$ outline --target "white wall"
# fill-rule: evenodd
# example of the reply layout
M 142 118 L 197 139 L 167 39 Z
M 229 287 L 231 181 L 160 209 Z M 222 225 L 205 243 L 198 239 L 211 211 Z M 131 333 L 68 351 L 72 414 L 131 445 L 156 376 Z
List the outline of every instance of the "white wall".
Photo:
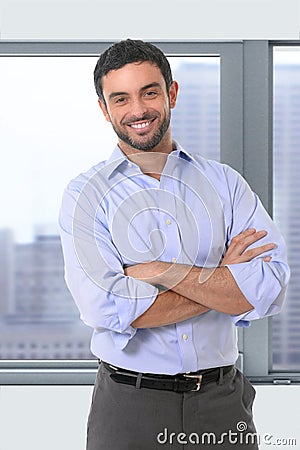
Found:
M 18 39 L 52 39 L 56 40 L 69 39 L 81 40 L 86 39 L 118 39 L 127 37 L 149 39 L 299 39 L 300 25 L 299 0 L 162 0 L 16 0 L 0 0 L 0 25 L 1 39 L 11 40 Z
M 299 39 L 300 21 L 299 0 L 165 0 L 88 0 L 0 0 L 0 40 L 99 40 L 110 40 L 126 38 L 185 40 L 198 39 L 216 40 L 223 39 Z M 85 425 L 90 403 L 92 387 L 88 386 L 41 386 L 7 387 L 0 387 L 0 450 L 84 450 L 85 442 Z M 276 438 L 297 438 L 297 446 L 284 446 L 285 449 L 300 449 L 300 429 L 299 424 L 300 386 L 259 386 L 257 390 L 255 409 L 256 423 L 261 436 L 267 434 Z M 269 441 L 269 445 L 262 445 L 261 450 L 280 447 Z
M 14 386 L 0 388 L 0 450 L 85 450 L 85 426 L 91 397 L 92 387 L 88 386 Z
M 85 450 L 86 423 L 92 391 L 92 387 L 86 386 L 70 386 L 64 387 L 60 386 L 36 387 L 24 386 L 26 387 L 1 387 L 0 392 L 0 450 Z M 257 397 L 254 410 L 257 428 L 261 441 L 260 450 L 277 449 L 293 450 L 300 449 L 300 431 L 299 422 L 300 386 L 258 386 L 257 391 Z M 296 445 L 283 445 L 289 439 L 296 439 Z M 265 435 L 266 442 L 262 443 Z M 233 449 L 238 446 L 232 445 Z

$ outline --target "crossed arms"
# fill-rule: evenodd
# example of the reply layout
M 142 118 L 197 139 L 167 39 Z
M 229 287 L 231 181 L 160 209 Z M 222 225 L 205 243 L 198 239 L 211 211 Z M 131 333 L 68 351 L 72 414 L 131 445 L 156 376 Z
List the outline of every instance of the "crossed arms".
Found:
M 65 261 L 65 277 L 67 285 L 76 303 L 83 321 L 97 331 L 107 330 L 118 348 L 124 348 L 135 334 L 137 328 L 148 328 L 177 323 L 212 310 L 218 311 L 231 315 L 232 321 L 237 324 L 242 320 L 248 321 L 276 314 L 281 310 L 284 300 L 289 274 L 284 240 L 256 197 L 239 177 L 234 174 L 225 180 L 229 185 L 229 191 L 224 193 L 225 216 L 224 231 L 227 235 L 219 241 L 221 246 L 226 238 L 231 242 L 221 262 L 216 262 L 216 268 L 212 269 L 201 268 L 202 262 L 190 267 L 182 264 L 169 264 L 157 261 L 131 266 L 124 271 L 124 265 L 133 261 L 136 257 L 127 256 L 128 239 L 123 247 L 124 229 L 118 222 L 113 237 L 112 233 L 116 215 L 113 210 L 109 212 L 104 208 L 99 208 L 103 192 L 102 186 L 98 187 L 95 173 L 91 178 L 95 185 L 91 182 L 86 183 L 86 176 L 70 184 L 64 194 L 60 215 L 60 228 Z M 258 233 L 249 227 L 268 231 L 269 242 L 276 242 L 276 249 L 273 243 L 263 247 L 267 241 L 266 232 Z M 141 231 L 147 235 L 153 228 L 152 215 L 150 221 Z M 124 211 L 124 225 L 131 219 L 131 209 Z M 111 190 L 111 203 L 117 206 L 118 192 L 115 199 Z M 224 180 L 221 176 L 219 181 L 221 189 Z M 272 254 L 272 260 L 268 262 L 268 254 Z M 196 261 L 205 261 L 202 256 Z M 255 250 L 250 248 L 261 245 Z M 256 243 L 263 236 L 263 241 Z M 210 261 L 217 261 L 214 256 Z M 240 230 L 248 230 L 240 234 Z M 160 286 L 164 287 L 160 292 Z
M 131 324 L 136 328 L 148 328 L 167 325 L 185 320 L 204 313 L 212 309 L 227 314 L 238 315 L 254 309 L 251 303 L 246 299 L 226 265 L 249 262 L 254 258 L 274 249 L 275 243 L 270 243 L 250 249 L 247 248 L 267 235 L 267 231 L 257 231 L 251 228 L 233 238 L 223 258 L 219 267 L 211 269 L 156 261 L 134 265 L 125 269 L 125 275 L 142 280 L 156 286 L 162 286 L 168 290 L 158 293 L 155 301 L 148 309 Z M 262 260 L 267 263 L 272 258 L 265 256 Z

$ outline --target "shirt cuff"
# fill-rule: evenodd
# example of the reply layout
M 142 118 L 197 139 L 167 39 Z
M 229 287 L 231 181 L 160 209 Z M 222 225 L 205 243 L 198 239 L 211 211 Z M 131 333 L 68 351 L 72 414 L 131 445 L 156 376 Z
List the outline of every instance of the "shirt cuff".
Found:
M 269 263 L 265 262 L 261 259 L 257 259 L 247 263 L 232 264 L 227 265 L 239 288 L 247 300 L 253 307 L 253 309 L 235 317 L 234 321 L 238 326 L 240 321 L 249 321 L 261 318 L 266 316 L 275 314 L 279 312 L 283 302 L 285 289 L 283 287 L 281 282 L 274 275 L 274 269 Z
M 119 297 L 115 302 L 119 319 L 120 333 L 116 332 L 113 332 L 113 337 L 116 347 L 120 349 L 124 349 L 130 340 L 136 334 L 137 330 L 130 324 L 148 310 L 150 306 L 154 303 L 159 292 L 156 287 L 136 279 L 134 281 L 135 285 L 139 284 L 138 290 L 138 294 L 136 297 L 133 293 L 133 298 L 123 297 Z
M 245 328 L 250 326 L 251 324 L 251 322 L 247 320 L 242 319 L 243 316 L 231 316 L 231 318 L 235 326 L 241 327 Z

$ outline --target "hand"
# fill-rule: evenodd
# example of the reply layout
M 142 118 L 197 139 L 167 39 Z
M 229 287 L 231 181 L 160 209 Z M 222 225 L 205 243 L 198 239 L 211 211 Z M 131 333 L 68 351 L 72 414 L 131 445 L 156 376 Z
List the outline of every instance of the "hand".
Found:
M 257 231 L 251 227 L 233 238 L 221 262 L 220 266 L 224 266 L 227 264 L 234 264 L 248 262 L 260 255 L 275 248 L 275 243 L 270 243 L 247 250 L 247 248 L 267 235 L 266 230 Z M 161 285 L 161 275 L 175 265 L 177 264 L 157 261 L 149 261 L 124 268 L 124 274 L 144 281 L 154 285 Z M 267 256 L 262 259 L 266 262 L 271 261 L 271 256 Z M 186 266 L 186 270 L 189 271 L 192 266 Z M 178 279 L 182 277 L 177 277 Z
M 250 228 L 241 233 L 233 238 L 228 248 L 220 265 L 221 266 L 228 264 L 234 264 L 248 262 L 260 255 L 275 248 L 275 243 L 270 243 L 247 250 L 248 247 L 261 239 L 267 235 L 267 233 L 265 230 L 257 231 L 253 228 Z M 267 256 L 263 258 L 263 261 L 268 262 L 271 260 L 271 256 Z

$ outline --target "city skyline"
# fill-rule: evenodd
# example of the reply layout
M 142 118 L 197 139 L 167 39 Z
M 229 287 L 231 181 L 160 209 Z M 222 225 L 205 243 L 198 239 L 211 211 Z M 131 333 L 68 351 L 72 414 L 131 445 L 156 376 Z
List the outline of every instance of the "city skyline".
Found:
M 0 206 L 7 213 L 0 215 L 0 228 L 14 229 L 16 242 L 31 242 L 34 237 L 36 225 L 56 228 L 58 234 L 57 220 L 63 191 L 70 180 L 99 162 L 108 158 L 117 143 L 115 134 L 111 126 L 104 118 L 99 107 L 93 83 L 93 71 L 98 57 L 47 57 L 39 58 L 17 57 L 1 57 L 0 62 L 0 147 L 6 150 L 0 156 L 0 163 L 6 168 L 0 181 Z M 183 99 L 184 81 L 179 73 L 183 64 L 198 66 L 198 76 L 202 76 L 199 68 L 215 64 L 219 65 L 219 57 L 171 57 L 170 62 L 174 72 L 174 78 L 182 79 L 180 86 L 179 102 Z M 19 84 L 19 69 L 22 64 L 22 83 L 25 88 L 20 91 L 14 88 Z M 43 82 L 46 73 L 48 83 Z M 177 115 L 177 106 L 172 115 Z
M 93 85 L 89 92 L 89 100 L 86 99 L 87 92 L 83 88 L 82 101 L 85 106 L 93 104 L 92 112 L 93 120 L 89 126 L 97 128 L 92 132 L 95 142 L 103 141 L 103 135 L 99 136 L 99 127 L 111 136 L 111 141 L 107 141 L 107 153 L 100 158 L 97 147 L 86 156 L 82 151 L 82 142 L 76 143 L 78 151 L 74 161 L 70 159 L 69 148 L 49 156 L 46 151 L 45 160 L 41 162 L 48 170 L 37 174 L 43 155 L 39 154 L 37 160 L 33 160 L 34 166 L 31 172 L 36 174 L 35 187 L 32 179 L 25 191 L 30 197 L 30 206 L 38 212 L 27 216 L 27 222 L 19 224 L 20 232 L 17 228 L 20 212 L 16 210 L 16 222 L 7 222 L 6 227 L 0 226 L 0 254 L 7 255 L 2 267 L 7 268 L 0 279 L 0 287 L 2 279 L 0 318 L 0 358 L 5 359 L 86 359 L 93 358 L 89 350 L 91 330 L 80 321 L 79 313 L 64 281 L 63 269 L 64 265 L 59 238 L 57 221 L 62 192 L 71 178 L 103 159 L 108 158 L 116 143 L 116 137 L 110 126 L 102 117 L 96 101 Z M 184 80 L 181 84 L 182 94 L 172 118 L 174 137 L 178 137 L 180 143 L 186 142 L 191 151 L 196 151 L 200 144 L 208 156 L 219 158 L 219 117 L 220 89 L 219 85 L 220 67 L 219 58 L 205 58 L 206 63 L 200 58 L 187 58 L 184 64 L 175 63 L 178 77 Z M 193 111 L 194 118 L 203 125 L 192 135 L 185 133 L 186 127 L 187 108 Z M 18 190 L 22 181 L 17 177 L 17 186 L 14 180 L 10 180 L 15 190 L 13 194 L 18 197 Z M 30 135 L 29 139 L 34 145 L 38 145 L 40 139 Z M 201 94 L 201 99 L 195 100 L 193 92 L 196 88 Z M 11 192 L 8 188 L 7 207 L 12 201 Z M 19 167 L 24 178 L 27 167 Z M 45 208 L 41 200 L 37 200 L 38 196 L 45 198 Z M 58 60 L 67 73 L 64 61 Z M 88 80 L 81 79 L 81 83 L 84 87 Z M 61 169 L 55 170 L 58 163 L 62 164 Z M 195 75 L 198 80 L 196 84 L 192 82 Z M 89 121 L 91 116 L 87 115 L 84 121 Z M 69 87 L 67 99 L 71 100 Z M 36 148 L 30 153 L 37 155 Z M 27 227 L 26 233 L 21 227 Z M 205 108 L 209 113 L 204 115 Z M 81 59 L 77 63 L 81 67 Z M 76 63 L 71 61 L 71 67 Z M 52 189 L 47 190 L 48 184 Z M 71 120 L 74 116 L 73 110 Z
M 91 330 L 80 322 L 79 314 L 63 280 L 63 263 L 58 236 L 57 218 L 62 192 L 69 180 L 100 160 L 98 144 L 108 135 L 106 159 L 117 142 L 109 124 L 103 122 L 104 129 L 100 132 L 101 114 L 96 104 L 94 89 L 89 87 L 90 99 L 87 107 L 86 100 L 87 93 L 84 89 L 77 99 L 83 109 L 91 107 L 93 119 L 90 125 L 93 129 L 93 139 L 87 130 L 87 144 L 80 128 L 73 136 L 79 146 L 76 151 L 68 146 L 71 127 L 62 125 L 63 137 L 53 154 L 47 145 L 51 146 L 55 140 L 42 146 L 43 151 L 39 152 L 39 145 L 43 140 L 41 135 L 35 136 L 25 126 L 17 140 L 15 131 L 10 125 L 7 130 L 8 135 L 14 135 L 10 145 L 21 145 L 22 139 L 28 138 L 26 145 L 16 148 L 17 153 L 7 151 L 2 188 L 0 192 L 0 203 L 5 213 L 0 221 L 0 264 L 7 270 L 0 275 L 0 328 L 2 335 L 0 346 L 0 354 L 4 355 L 5 346 L 13 328 L 16 345 L 11 354 L 24 355 L 25 349 L 31 355 L 46 355 L 48 350 L 49 358 L 84 355 L 89 358 L 89 339 Z M 278 369 L 288 368 L 292 370 L 300 367 L 300 333 L 298 324 L 300 313 L 297 298 L 299 287 L 300 266 L 293 249 L 300 245 L 297 239 L 298 209 L 293 207 L 298 198 L 298 171 L 300 160 L 297 149 L 299 145 L 300 95 L 300 60 L 298 51 L 297 64 L 290 64 L 291 55 L 286 52 L 285 57 L 289 62 L 282 64 L 275 53 L 274 160 L 274 209 L 275 219 L 286 239 L 292 268 L 292 276 L 288 294 L 288 301 L 283 313 L 273 320 L 274 367 Z M 172 119 L 174 137 L 190 151 L 200 151 L 204 156 L 214 159 L 219 159 L 220 122 L 220 62 L 216 57 L 213 65 L 211 58 L 204 68 L 199 62 L 192 68 L 191 61 L 185 64 L 177 65 L 178 79 L 183 79 L 181 96 Z M 32 304 L 32 310 L 25 321 L 26 302 L 20 299 L 21 291 L 14 279 L 16 272 L 20 277 L 21 257 L 17 271 L 12 253 L 25 256 L 26 248 L 31 259 L 36 254 L 37 246 L 41 250 L 45 242 L 60 255 L 56 263 L 56 272 L 50 270 L 46 260 L 41 266 L 47 275 L 43 282 L 29 274 L 21 274 L 28 289 L 37 289 L 37 297 L 27 297 L 27 307 Z M 57 293 L 46 294 L 39 290 L 45 282 L 47 291 L 47 279 L 56 285 Z M 65 328 L 65 340 L 60 321 L 68 322 L 69 335 L 78 343 L 71 348 Z M 26 161 L 27 150 L 31 143 L 37 146 L 30 152 L 32 160 Z M 48 124 L 50 136 L 53 132 L 57 118 Z M 51 328 L 48 343 L 45 333 L 45 324 Z M 65 342 L 58 351 L 57 335 Z M 68 99 L 72 102 L 73 88 L 69 86 Z M 51 319 L 51 306 L 59 305 Z M 74 108 L 71 122 L 79 112 Z M 40 309 L 40 313 L 34 315 L 34 306 Z M 51 101 L 56 110 L 58 106 L 52 97 Z M 195 78 L 201 83 L 197 86 L 193 84 Z M 92 147 L 82 152 L 93 141 Z M 76 332 L 82 336 L 76 341 Z M 86 80 L 81 79 L 81 83 L 85 86 Z M 57 303 L 50 301 L 56 296 Z M 18 305 L 18 314 L 13 313 Z M 294 76 L 288 71 L 292 67 Z M 40 339 L 40 346 L 34 347 Z M 191 114 L 191 104 L 195 108 Z M 85 118 L 89 124 L 89 114 Z M 23 222 L 20 218 L 27 214 Z M 14 251 L 8 251 L 13 245 Z M 29 340 L 25 346 L 26 336 Z M 34 286 L 34 278 L 38 286 Z

